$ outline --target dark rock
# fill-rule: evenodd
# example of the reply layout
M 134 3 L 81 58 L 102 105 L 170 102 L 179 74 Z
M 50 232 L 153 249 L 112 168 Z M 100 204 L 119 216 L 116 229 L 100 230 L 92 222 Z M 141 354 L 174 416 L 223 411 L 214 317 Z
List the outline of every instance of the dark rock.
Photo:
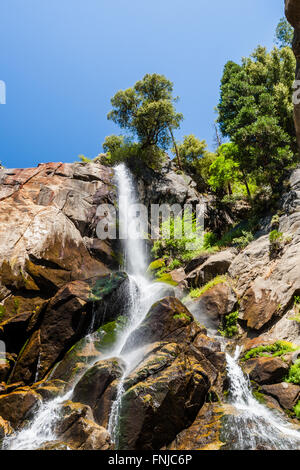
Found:
M 226 274 L 232 262 L 238 253 L 233 249 L 229 249 L 210 256 L 205 262 L 193 271 L 187 276 L 187 280 L 189 284 L 194 287 L 200 287 L 213 279 L 218 275 L 222 275 Z
M 244 366 L 244 370 L 249 374 L 250 379 L 262 385 L 267 384 L 272 384 L 281 382 L 287 374 L 289 367 L 281 358 L 277 357 L 257 357 L 259 358 L 250 359 L 246 362 Z
M 7 395 L 0 395 L 0 416 L 6 420 L 10 422 L 10 423 L 14 429 L 18 428 L 23 422 L 27 418 L 31 416 L 35 408 L 40 401 L 40 397 L 37 393 L 33 391 L 29 389 L 18 390 L 11 393 Z
M 297 403 L 300 398 L 300 386 L 289 383 L 283 382 L 282 383 L 267 385 L 263 385 L 261 388 L 261 392 L 272 397 L 276 399 L 283 408 L 288 410 L 292 410 Z

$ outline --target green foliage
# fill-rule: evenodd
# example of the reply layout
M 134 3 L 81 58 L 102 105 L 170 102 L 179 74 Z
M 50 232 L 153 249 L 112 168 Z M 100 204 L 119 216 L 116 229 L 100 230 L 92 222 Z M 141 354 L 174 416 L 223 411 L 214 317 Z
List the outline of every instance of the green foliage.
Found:
M 83 163 L 90 163 L 94 160 L 90 159 L 82 154 L 81 153 L 78 157 L 81 161 Z
M 289 343 L 284 341 L 279 340 L 274 343 L 270 345 L 264 345 L 253 348 L 246 352 L 241 360 L 245 361 L 252 358 L 261 357 L 275 357 L 280 356 L 294 351 L 298 348 Z
M 234 336 L 238 333 L 238 325 L 237 320 L 238 322 L 239 311 L 235 311 L 225 316 L 224 324 L 222 326 L 219 330 L 220 334 L 225 337 L 230 338 Z
M 140 143 L 133 142 L 127 137 L 120 146 L 114 146 L 112 151 L 107 153 L 104 158 L 101 158 L 101 163 L 107 166 L 114 166 L 120 163 L 124 163 L 131 168 L 132 171 L 137 175 L 142 174 L 145 165 L 155 170 L 159 170 L 166 157 L 164 152 L 156 146 L 147 146 L 145 147 Z
M 281 232 L 276 231 L 278 230 L 272 230 L 269 235 L 269 239 L 270 243 L 274 243 L 277 242 L 282 241 L 283 237 L 283 233 Z
M 176 112 L 175 105 L 177 98 L 173 98 L 173 84 L 165 76 L 157 74 L 147 74 L 131 88 L 117 92 L 111 100 L 113 109 L 108 115 L 108 119 L 112 120 L 122 128 L 127 130 L 132 137 L 137 137 L 139 146 L 139 151 L 145 151 L 142 156 L 148 163 L 151 158 L 163 157 L 161 150 L 166 150 L 170 145 L 173 135 L 173 130 L 179 127 L 183 117 L 182 114 Z M 112 155 L 116 154 L 114 149 Z M 146 152 L 150 149 L 149 153 Z
M 264 404 L 266 403 L 265 395 L 258 390 L 256 389 L 252 389 L 252 393 L 255 398 L 259 403 Z
M 152 262 L 148 267 L 147 272 L 153 272 L 163 267 L 165 267 L 165 260 L 161 258 Z
M 288 378 L 285 380 L 290 383 L 299 384 L 300 386 L 300 360 L 298 360 L 297 362 L 290 367 Z
M 259 46 L 249 58 L 243 58 L 241 66 L 231 61 L 226 64 L 221 83 L 221 97 L 218 107 L 219 115 L 218 120 L 222 134 L 230 138 L 236 149 L 232 157 L 234 161 L 238 163 L 239 170 L 242 174 L 252 178 L 261 186 L 268 184 L 274 193 L 280 185 L 286 173 L 286 169 L 294 162 L 293 152 L 297 151 L 293 118 L 293 107 L 291 97 L 294 78 L 295 59 L 290 48 L 284 46 L 281 50 L 274 48 L 269 54 L 264 47 Z
M 190 318 L 187 314 L 183 313 L 179 313 L 181 314 L 175 314 L 173 317 L 173 319 L 177 319 L 184 320 L 190 322 L 191 322 L 191 316 Z
M 2 321 L 6 311 L 5 307 L 2 305 L 0 305 L 0 322 Z
M 300 420 L 300 400 L 299 400 L 294 408 L 295 415 L 296 415 L 299 420 Z
M 175 260 L 172 260 L 170 264 L 168 265 L 168 269 L 172 271 L 173 270 L 181 267 L 183 263 L 181 263 L 183 262 L 177 259 L 173 259 Z
M 293 39 L 294 31 L 292 27 L 288 22 L 285 17 L 283 17 L 278 24 L 276 30 L 275 37 L 276 43 L 280 48 L 289 46 L 291 47 Z
M 198 298 L 200 297 L 206 292 L 213 287 L 221 283 L 225 283 L 227 280 L 226 276 L 222 276 L 221 275 L 217 276 L 206 284 L 201 288 L 192 289 L 189 294 L 191 298 Z
M 111 154 L 112 154 L 118 150 L 124 145 L 124 140 L 125 142 L 124 136 L 121 136 L 111 135 L 106 137 L 104 142 L 103 144 L 103 148 L 104 152 L 108 152 Z
M 161 223 L 161 239 L 155 241 L 153 245 L 152 252 L 155 258 L 168 257 L 175 258 L 182 262 L 189 255 L 194 256 L 196 251 L 203 250 L 203 239 L 201 227 L 197 227 L 197 222 L 194 214 L 185 214 L 182 218 L 181 215 L 170 217 Z M 189 251 L 189 245 L 193 243 L 193 249 Z
M 172 152 L 176 156 L 176 149 L 180 157 L 182 168 L 194 178 L 200 190 L 208 189 L 209 185 L 210 167 L 216 158 L 216 154 L 206 150 L 207 145 L 205 140 L 200 140 L 194 134 L 184 136 L 183 142 L 178 142 L 176 148 L 173 145 Z

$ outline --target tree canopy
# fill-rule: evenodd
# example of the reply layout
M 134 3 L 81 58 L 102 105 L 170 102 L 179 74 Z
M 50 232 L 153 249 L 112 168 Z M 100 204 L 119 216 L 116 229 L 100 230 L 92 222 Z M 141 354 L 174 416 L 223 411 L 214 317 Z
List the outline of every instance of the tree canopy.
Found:
M 126 90 L 121 90 L 117 92 L 111 100 L 113 110 L 108 114 L 108 118 L 117 124 L 123 129 L 126 129 L 132 137 L 137 137 L 142 150 L 152 148 L 154 152 L 158 149 L 165 150 L 169 147 L 173 137 L 173 130 L 178 128 L 183 117 L 181 113 L 176 112 L 175 105 L 177 98 L 173 97 L 173 83 L 167 79 L 164 75 L 154 74 L 146 74 L 143 79 L 135 83 L 133 87 Z
M 243 58 L 241 65 L 229 61 L 225 66 L 221 84 L 221 94 L 218 108 L 219 114 L 218 121 L 222 134 L 233 142 L 237 147 L 235 158 L 242 172 L 255 176 L 258 181 L 263 181 L 274 190 L 283 178 L 285 170 L 293 161 L 293 155 L 297 150 L 293 117 L 292 92 L 292 85 L 294 80 L 295 60 L 290 47 L 274 48 L 269 54 L 264 47 L 259 46 L 249 58 Z

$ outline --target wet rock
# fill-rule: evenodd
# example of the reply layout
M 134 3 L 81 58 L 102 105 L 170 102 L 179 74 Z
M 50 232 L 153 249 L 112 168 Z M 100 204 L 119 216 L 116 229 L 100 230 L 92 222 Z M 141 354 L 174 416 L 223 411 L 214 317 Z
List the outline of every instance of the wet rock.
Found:
M 196 319 L 202 322 L 204 318 L 207 323 L 218 328 L 221 318 L 237 309 L 237 299 L 233 290 L 228 283 L 222 282 L 212 287 L 201 295 L 199 298 L 192 301 L 187 305 Z
M 130 351 L 134 344 L 141 349 L 135 349 L 131 361 L 135 360 L 136 364 L 124 383 L 124 393 L 121 404 L 120 421 L 120 432 L 119 449 L 146 450 L 157 449 L 169 444 L 179 432 L 191 425 L 197 414 L 203 405 L 208 394 L 216 400 L 222 393 L 226 366 L 225 355 L 220 350 L 220 344 L 206 336 L 206 330 L 195 323 L 192 316 L 177 299 L 165 298 L 153 306 L 150 310 L 139 330 L 139 334 L 130 339 L 124 350 Z
M 34 382 L 36 376 L 36 372 L 40 350 L 41 345 L 40 330 L 36 330 L 33 334 L 29 340 L 25 344 L 23 349 L 20 353 L 13 370 L 9 378 L 9 383 L 18 382 L 20 381 L 26 384 Z
M 0 445 L 1 447 L 2 440 L 7 436 L 11 434 L 12 434 L 13 431 L 8 421 L 4 420 L 0 415 Z
M 70 444 L 60 441 L 56 440 L 55 441 L 51 441 L 44 443 L 45 444 L 38 449 L 38 450 L 43 451 L 57 451 L 76 450 L 70 446 Z
M 76 386 L 74 390 L 73 397 L 74 401 L 83 403 L 90 406 L 93 409 L 97 408 L 98 404 L 100 405 L 101 398 L 106 390 L 113 381 L 121 377 L 125 369 L 125 364 L 118 358 L 111 358 L 103 361 L 99 361 L 85 373 Z
M 188 335 L 189 331 L 186 327 L 192 323 L 193 319 L 192 315 L 180 301 L 174 297 L 166 297 L 153 305 L 142 323 L 129 337 L 123 349 L 124 353 L 128 352 L 133 349 L 158 341 L 171 341 L 175 338 L 176 341 L 184 340 L 184 338 Z
M 173 442 L 167 446 L 166 450 L 178 451 L 181 450 L 220 450 L 224 444 L 220 439 L 221 419 L 223 415 L 223 410 L 221 404 L 214 404 L 206 403 L 201 409 L 192 425 L 178 434 Z
M 281 382 L 287 374 L 289 367 L 281 358 L 277 357 L 257 357 L 259 358 L 250 359 L 245 362 L 244 368 L 245 372 L 249 374 L 250 379 L 262 385 L 267 384 L 273 384 Z
M 187 276 L 187 280 L 190 286 L 196 287 L 200 287 L 210 281 L 218 275 L 222 275 L 226 274 L 230 266 L 237 254 L 237 251 L 233 249 L 229 249 L 210 256 L 204 263 L 195 269 Z
M 55 379 L 51 380 L 46 380 L 39 382 L 36 383 L 30 388 L 35 391 L 41 396 L 43 401 L 48 401 L 53 399 L 57 397 L 58 396 L 63 394 L 67 387 L 67 383 L 61 380 Z
M 91 408 L 80 403 L 67 402 L 63 407 L 62 413 L 63 417 L 57 429 L 57 433 L 62 441 L 68 443 L 73 448 L 80 450 L 108 450 L 112 448 L 110 436 L 106 430 L 94 422 Z
M 261 392 L 274 398 L 278 401 L 282 408 L 289 410 L 292 410 L 297 403 L 300 398 L 300 386 L 289 383 L 283 382 L 282 383 L 267 385 L 263 385 L 261 388 Z
M 0 416 L 6 420 L 9 421 L 13 428 L 15 429 L 23 423 L 26 418 L 30 417 L 36 407 L 40 401 L 40 396 L 35 392 L 29 389 L 25 390 L 26 389 L 15 391 L 7 395 L 0 395 Z
M 67 352 L 62 360 L 52 370 L 49 375 L 49 380 L 57 379 L 62 380 L 68 383 L 68 387 L 71 387 L 76 379 L 79 373 L 82 373 L 89 368 L 90 364 L 96 361 L 101 355 L 101 347 L 102 341 L 106 334 L 103 330 L 100 329 L 92 334 L 90 337 L 83 338 L 79 341 Z

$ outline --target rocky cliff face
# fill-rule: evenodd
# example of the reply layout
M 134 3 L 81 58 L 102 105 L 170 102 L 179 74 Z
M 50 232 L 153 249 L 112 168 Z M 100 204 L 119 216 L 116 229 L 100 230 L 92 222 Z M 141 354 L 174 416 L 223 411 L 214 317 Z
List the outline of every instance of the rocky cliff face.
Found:
M 126 274 L 118 271 L 118 245 L 98 240 L 96 236 L 96 208 L 101 203 L 116 203 L 116 193 L 112 170 L 97 164 L 72 164 L 48 163 L 33 169 L 14 170 L 0 169 L 0 269 L 1 297 L 0 340 L 6 341 L 7 361 L 0 364 L 0 439 L 23 426 L 39 405 L 70 389 L 80 374 L 81 378 L 75 388 L 72 399 L 63 405 L 56 427 L 57 442 L 44 443 L 43 448 L 108 449 L 112 447 L 108 430 L 109 416 L 124 370 L 124 364 L 117 358 L 105 359 L 106 348 L 114 338 L 115 320 L 127 313 L 126 296 L 129 281 Z M 176 297 L 166 297 L 152 307 L 142 324 L 127 340 L 123 351 L 131 352 L 132 343 L 143 348 L 143 355 L 125 380 L 122 411 L 120 418 L 121 439 L 118 446 L 123 449 L 216 449 L 222 446 L 220 435 L 222 416 L 228 412 L 222 404 L 227 384 L 225 356 L 218 341 L 209 337 L 206 328 L 199 323 L 205 320 L 210 328 L 216 330 L 232 312 L 238 311 L 237 335 L 233 336 L 233 344 L 243 344 L 243 354 L 257 346 L 274 344 L 276 340 L 286 340 L 300 346 L 300 323 L 290 319 L 298 313 L 293 299 L 300 294 L 300 169 L 291 174 L 289 192 L 283 195 L 276 225 L 283 236 L 274 253 L 269 238 L 271 216 L 262 222 L 263 229 L 245 249 L 230 248 L 215 254 L 199 256 L 179 270 L 178 277 L 183 287 L 202 287 L 219 276 L 222 282 L 213 284 L 198 299 L 187 303 L 188 310 Z M 295 357 L 286 353 L 284 359 L 277 357 L 252 357 L 243 363 L 245 369 L 272 406 L 290 411 L 300 398 L 300 387 L 283 381 Z M 205 197 L 198 194 L 192 180 L 169 166 L 160 175 L 148 172 L 138 180 L 141 200 L 146 203 L 197 203 Z M 219 222 L 228 216 L 221 212 Z
M 285 0 L 285 8 L 286 16 L 291 25 L 293 26 L 295 31 L 294 35 L 293 46 L 293 50 L 297 61 L 296 76 L 296 80 L 300 80 L 300 6 L 298 0 Z M 294 113 L 296 132 L 298 144 L 300 147 L 300 104 L 294 106 Z

